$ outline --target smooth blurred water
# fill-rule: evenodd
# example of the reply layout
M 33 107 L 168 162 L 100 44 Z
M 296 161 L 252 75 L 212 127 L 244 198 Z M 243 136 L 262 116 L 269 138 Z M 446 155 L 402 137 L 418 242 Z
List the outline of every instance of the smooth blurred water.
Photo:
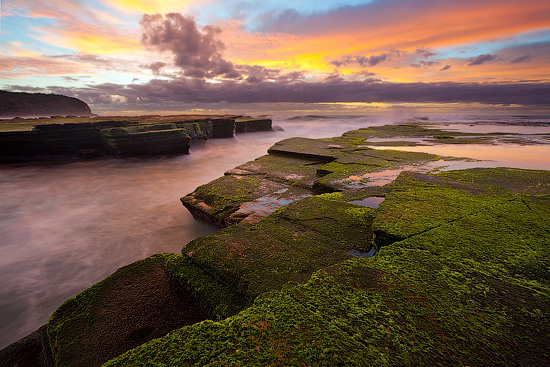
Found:
M 111 274 L 118 268 L 156 253 L 167 252 L 179 253 L 184 244 L 195 238 L 213 233 L 218 229 L 194 220 L 178 199 L 199 186 L 221 176 L 227 170 L 265 154 L 272 144 L 287 137 L 298 136 L 315 138 L 338 136 L 351 129 L 387 123 L 385 119 L 365 118 L 275 118 L 273 124 L 283 127 L 284 131 L 241 134 L 231 139 L 208 140 L 205 144 L 193 146 L 189 155 L 170 157 L 123 159 L 113 158 L 44 165 L 0 165 L 0 349 L 28 334 L 47 322 L 49 317 L 62 302 Z M 541 154 L 548 157 L 548 144 Z M 468 152 L 467 147 L 462 147 L 465 156 Z
M 172 157 L 121 159 L 114 158 L 45 165 L 0 165 L 0 349 L 25 336 L 47 322 L 49 317 L 62 302 L 111 274 L 118 268 L 156 253 L 169 252 L 179 253 L 184 244 L 195 238 L 213 233 L 218 229 L 209 225 L 196 221 L 180 203 L 179 198 L 191 192 L 198 186 L 222 176 L 225 171 L 266 154 L 269 147 L 279 140 L 292 136 L 326 137 L 337 136 L 348 130 L 368 125 L 368 120 L 355 118 L 326 121 L 281 121 L 284 131 L 241 134 L 231 139 L 214 139 L 192 147 L 191 154 Z

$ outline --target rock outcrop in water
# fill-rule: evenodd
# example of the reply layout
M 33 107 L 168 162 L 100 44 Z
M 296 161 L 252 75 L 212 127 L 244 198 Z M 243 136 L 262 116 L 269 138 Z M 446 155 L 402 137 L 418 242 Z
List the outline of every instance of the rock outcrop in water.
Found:
M 365 148 L 365 137 L 382 130 L 357 130 L 332 139 L 290 139 L 274 145 L 267 156 L 234 169 L 227 175 L 197 190 L 191 199 L 210 221 L 214 218 L 226 227 L 215 234 L 192 241 L 182 249 L 182 255 L 156 255 L 125 268 L 61 305 L 45 328 L 39 330 L 51 352 L 45 360 L 34 365 L 81 366 L 103 366 L 280 365 L 341 365 L 345 366 L 464 365 L 480 366 L 509 365 L 547 366 L 550 359 L 547 342 L 550 308 L 550 171 L 503 168 L 481 168 L 431 173 L 403 171 L 390 183 L 376 186 L 379 171 L 430 163 L 441 156 Z M 234 215 L 245 206 L 261 212 L 267 196 L 280 197 L 289 191 L 289 197 L 281 197 L 281 205 L 275 212 L 263 211 L 261 220 L 245 220 Z M 0 352 L 0 361 L 12 361 L 30 346 L 39 351 L 40 335 L 31 343 L 26 338 Z M 355 204 L 372 195 L 385 197 L 377 209 Z M 390 127 L 397 135 L 406 128 Z M 377 255 L 367 257 L 374 246 Z
M 0 132 L 0 158 L 5 157 L 5 159 L 43 155 L 101 156 L 106 155 L 132 156 L 188 153 L 192 141 L 205 140 L 211 138 L 232 138 L 238 124 L 246 123 L 247 128 L 240 132 L 265 131 L 272 131 L 270 119 L 241 118 L 220 116 L 209 117 L 170 116 L 166 117 L 155 116 L 131 118 L 55 118 L 53 122 L 34 125 L 34 120 L 20 120 L 3 122 L 4 127 L 10 129 L 10 124 L 27 123 L 32 122 L 34 126 L 31 131 L 10 131 Z
M 78 99 L 61 95 L 34 93 L 23 93 L 0 91 L 0 117 L 4 118 L 8 117 L 34 117 L 58 115 L 66 116 L 70 115 L 83 116 L 90 116 L 92 113 L 88 105 L 84 102 Z

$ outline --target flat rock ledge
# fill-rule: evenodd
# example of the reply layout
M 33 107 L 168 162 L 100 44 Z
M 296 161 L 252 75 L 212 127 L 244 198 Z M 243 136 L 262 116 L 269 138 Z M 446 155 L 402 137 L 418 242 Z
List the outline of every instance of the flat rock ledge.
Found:
M 35 360 L 33 366 L 217 366 L 221 365 L 402 366 L 462 365 L 481 366 L 508 365 L 548 366 L 550 359 L 547 342 L 550 328 L 550 171 L 503 168 L 478 168 L 435 173 L 421 170 L 431 162 L 447 162 L 451 157 L 365 148 L 365 135 L 419 133 L 418 129 L 398 126 L 354 131 L 337 138 L 313 140 L 299 138 L 282 141 L 270 149 L 268 155 L 229 171 L 225 176 L 200 187 L 182 202 L 201 211 L 206 219 L 224 226 L 218 233 L 192 241 L 183 247 L 182 254 L 159 254 L 130 265 L 64 303 L 52 316 L 47 326 L 0 352 L 0 364 L 29 362 L 18 357 L 26 354 Z M 383 170 L 397 171 L 391 181 L 378 181 Z M 423 131 L 429 139 L 441 132 Z M 271 201 L 284 204 L 265 209 Z
M 241 133 L 263 131 L 272 131 L 272 123 L 271 119 L 246 118 L 234 116 L 196 117 L 184 116 L 144 116 L 133 118 L 105 117 L 83 118 L 73 117 L 69 118 L 51 117 L 53 122 L 35 124 L 36 121 L 46 122 L 46 120 L 30 120 L 16 119 L 2 122 L 2 129 L 16 128 L 20 125 L 26 126 L 31 123 L 34 125 L 30 130 L 0 132 L 0 160 L 7 160 L 25 157 L 32 157 L 50 155 L 63 155 L 83 157 L 91 157 L 107 155 L 126 156 L 145 156 L 167 154 L 185 154 L 189 153 L 192 142 L 216 138 L 232 138 L 236 132 Z

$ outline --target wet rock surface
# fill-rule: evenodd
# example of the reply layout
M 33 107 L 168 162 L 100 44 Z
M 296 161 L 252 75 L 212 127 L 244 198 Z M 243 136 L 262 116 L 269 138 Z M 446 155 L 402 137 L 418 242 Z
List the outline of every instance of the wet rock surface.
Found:
M 270 148 L 269 154 L 228 171 L 225 176 L 198 188 L 181 200 L 196 216 L 226 228 L 213 235 L 197 239 L 184 246 L 181 255 L 158 255 L 132 265 L 67 302 L 55 312 L 48 326 L 48 342 L 57 365 L 75 365 L 72 358 L 86 350 L 91 355 L 107 348 L 93 344 L 105 338 L 112 340 L 109 354 L 90 358 L 90 365 L 120 366 L 175 365 L 343 365 L 347 366 L 462 365 L 482 366 L 507 365 L 547 366 L 550 360 L 547 344 L 550 308 L 550 171 L 503 168 L 480 168 L 435 172 L 433 163 L 444 165 L 455 158 L 422 153 L 376 150 L 363 146 L 373 130 L 356 130 L 334 139 L 287 139 Z M 112 309 L 129 310 L 127 316 L 104 322 L 102 316 Z M 377 175 L 390 170 L 394 178 L 383 184 L 377 183 Z M 162 332 L 137 341 L 154 325 L 163 326 Z M 401 135 L 404 128 L 396 125 L 393 136 Z M 125 344 L 129 336 L 136 336 L 135 345 Z M 364 205 L 374 197 L 377 207 Z M 148 316 L 160 314 L 155 322 Z M 174 324 L 180 319 L 183 327 Z
M 110 277 L 66 302 L 53 314 L 47 326 L 47 331 L 55 366 L 97 366 L 118 355 L 149 340 L 165 335 L 172 330 L 213 317 L 208 309 L 193 293 L 190 289 L 173 278 L 167 268 L 167 256 L 155 256 L 120 269 Z
M 187 154 L 193 141 L 206 140 L 210 138 L 232 138 L 236 128 L 236 117 L 162 116 L 141 116 L 122 118 L 113 117 L 101 118 L 52 118 L 53 123 L 35 125 L 36 120 L 6 121 L 2 122 L 2 130 L 7 130 L 20 124 L 33 129 L 28 131 L 0 131 L 0 158 L 5 159 L 46 155 L 99 156 L 105 155 L 132 156 L 171 154 Z M 241 121 L 247 126 L 239 132 L 272 131 L 271 120 L 248 118 Z
M 550 287 L 548 272 L 550 249 L 550 187 L 545 183 L 550 175 L 548 171 L 514 170 L 513 175 L 505 168 L 490 169 L 455 171 L 431 175 L 404 171 L 398 178 L 377 210 L 348 204 L 348 209 L 363 208 L 346 227 L 339 220 L 349 193 L 323 194 L 300 200 L 281 209 L 254 226 L 242 223 L 225 229 L 218 234 L 191 242 L 185 248 L 197 262 L 207 264 L 222 277 L 232 278 L 238 289 L 261 294 L 252 305 L 235 316 L 218 322 L 202 322 L 145 344 L 110 362 L 105 366 L 125 366 L 149 358 L 171 365 L 269 364 L 278 365 L 461 365 L 492 366 L 496 364 L 546 366 L 549 360 L 545 336 L 550 332 L 548 320 Z M 371 258 L 351 256 L 338 241 L 361 238 L 376 242 L 379 251 Z M 538 188 L 537 195 L 521 194 L 504 188 L 528 180 Z M 297 249 L 292 249 L 287 243 L 293 234 L 305 235 Z M 302 228 L 309 225 L 316 231 L 325 231 L 325 237 L 315 237 Z M 333 201 L 330 209 L 322 210 L 319 200 Z M 501 185 L 494 179 L 506 173 L 509 180 Z M 334 241 L 325 244 L 327 236 Z M 379 244 L 380 236 L 387 241 Z M 362 229 L 354 228 L 364 222 Z

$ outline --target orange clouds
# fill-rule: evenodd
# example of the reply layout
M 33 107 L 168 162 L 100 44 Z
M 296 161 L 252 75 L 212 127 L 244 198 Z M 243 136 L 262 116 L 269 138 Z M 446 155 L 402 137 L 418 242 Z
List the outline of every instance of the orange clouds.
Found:
M 75 63 L 48 59 L 46 58 L 27 57 L 5 58 L 0 57 L 0 74 L 5 78 L 15 78 L 32 75 L 62 75 L 78 73 L 84 71 L 81 67 Z
M 396 0 L 385 0 L 354 7 L 345 7 L 322 14 L 300 16 L 293 13 L 285 19 L 285 14 L 266 20 L 261 32 L 246 32 L 240 22 L 229 22 L 223 25 L 224 33 L 220 36 L 227 46 L 227 54 L 230 60 L 245 63 L 305 72 L 310 75 L 326 75 L 334 71 L 338 61 L 347 58 L 373 58 L 389 55 L 380 63 L 348 63 L 337 68 L 342 75 L 350 77 L 365 75 L 367 70 L 383 80 L 399 82 L 452 80 L 457 81 L 504 80 L 534 78 L 548 79 L 543 70 L 549 59 L 541 55 L 517 54 L 527 62 L 512 64 L 514 58 L 495 55 L 494 62 L 470 66 L 467 57 L 462 58 L 458 55 L 451 59 L 437 56 L 439 49 L 452 47 L 468 49 L 476 48 L 480 43 L 508 40 L 522 33 L 550 29 L 550 2 L 541 0 L 528 0 L 520 2 L 509 0 L 420 1 Z M 415 55 L 416 49 L 430 49 L 433 55 Z
M 185 12 L 194 2 L 190 0 L 101 0 L 105 5 L 115 7 L 125 12 L 132 11 L 141 14 L 164 14 L 172 12 Z

